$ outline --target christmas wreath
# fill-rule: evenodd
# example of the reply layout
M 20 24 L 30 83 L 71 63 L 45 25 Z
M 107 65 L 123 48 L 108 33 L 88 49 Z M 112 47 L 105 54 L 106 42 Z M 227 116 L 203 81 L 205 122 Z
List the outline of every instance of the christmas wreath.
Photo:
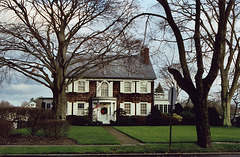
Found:
M 107 114 L 107 108 L 105 107 L 101 109 L 101 114 Z

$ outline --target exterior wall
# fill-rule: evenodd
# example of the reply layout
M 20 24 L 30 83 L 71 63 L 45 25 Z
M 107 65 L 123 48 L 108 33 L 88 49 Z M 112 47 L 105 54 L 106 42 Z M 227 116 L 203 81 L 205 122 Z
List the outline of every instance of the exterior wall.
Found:
M 143 94 L 140 90 L 139 87 L 139 83 L 143 80 L 105 80 L 103 81 L 108 81 L 109 85 L 112 85 L 109 96 L 117 99 L 117 109 L 123 108 L 124 110 L 124 104 L 127 103 L 131 103 L 131 112 L 128 116 L 137 116 L 135 115 L 147 116 L 151 111 L 151 109 L 154 104 L 153 105 L 154 100 L 153 95 L 154 86 L 154 82 L 150 80 L 144 81 L 147 82 L 147 92 Z M 103 80 L 87 80 L 85 81 L 89 81 L 89 86 L 87 92 L 82 93 L 76 92 L 76 81 L 71 84 L 67 93 L 67 99 L 68 103 L 67 108 L 67 115 L 79 115 L 76 110 L 77 110 L 77 104 L 80 103 L 85 103 L 88 108 L 93 108 L 93 106 L 92 102 L 93 98 L 99 97 L 99 89 L 98 89 L 100 85 Z M 121 86 L 121 84 L 122 86 L 124 81 L 131 81 L 131 87 L 135 87 L 130 91 L 132 92 L 124 92 Z M 146 114 L 141 114 L 141 106 L 145 106 L 140 104 L 146 104 Z M 91 112 L 91 110 L 88 111 Z

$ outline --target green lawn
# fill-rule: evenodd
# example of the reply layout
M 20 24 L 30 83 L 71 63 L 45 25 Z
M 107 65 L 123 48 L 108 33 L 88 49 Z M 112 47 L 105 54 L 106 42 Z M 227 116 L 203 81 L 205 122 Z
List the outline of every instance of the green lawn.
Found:
M 195 144 L 193 143 L 173 143 L 171 148 L 169 148 L 168 144 L 160 144 L 148 145 L 126 146 L 100 146 L 102 145 L 96 146 L 53 146 L 31 147 L 14 147 L 16 146 L 8 147 L 0 147 L 0 154 L 54 154 L 52 153 L 61 154 L 100 154 L 98 153 L 107 154 L 112 154 L 116 153 L 120 154 L 127 153 L 182 153 L 180 152 L 190 153 L 195 152 L 193 153 L 204 152 L 239 152 L 240 150 L 240 144 L 216 144 L 212 146 L 214 147 L 208 148 L 201 148 Z
M 74 139 L 80 144 L 88 145 L 89 143 L 96 146 L 53 146 L 31 147 L 22 147 L 14 146 L 8 147 L 0 146 L 0 154 L 37 154 L 42 153 L 46 154 L 55 153 L 67 153 L 65 154 L 73 153 L 73 154 L 77 153 L 81 154 L 86 153 L 91 153 L 95 154 L 100 153 L 163 153 L 179 153 L 184 152 L 188 153 L 195 152 L 240 152 L 240 143 L 226 144 L 213 144 L 213 147 L 205 149 L 201 148 L 195 144 L 196 140 L 196 133 L 195 126 L 173 126 L 173 135 L 172 139 L 173 143 L 170 149 L 168 145 L 169 135 L 169 126 L 140 126 L 114 127 L 144 142 L 149 143 L 159 143 L 157 144 L 151 144 L 132 146 L 101 146 L 105 144 L 109 145 L 114 144 L 119 144 L 119 141 L 117 140 L 101 127 L 97 126 L 72 126 L 69 133 L 69 137 Z M 240 128 L 228 127 L 211 127 L 212 137 L 213 141 L 220 141 L 239 142 L 240 140 L 239 131 L 240 133 Z M 13 133 L 28 134 L 26 130 L 27 129 L 15 130 Z M 38 135 L 42 135 L 39 132 Z
M 169 142 L 169 126 L 129 126 L 125 127 L 119 126 L 120 127 L 115 127 L 115 128 L 128 135 L 145 143 L 165 143 Z M 240 128 L 232 127 L 211 127 L 211 129 L 212 141 L 217 142 L 240 142 L 240 138 L 239 134 L 240 132 Z M 173 126 L 172 138 L 172 142 L 179 143 L 177 142 L 182 142 L 186 143 L 191 142 L 196 142 L 197 140 L 196 127 L 194 126 Z
M 71 126 L 70 130 L 68 134 L 68 137 L 73 139 L 77 141 L 78 144 L 83 145 L 90 145 L 88 144 L 95 145 L 105 145 L 120 144 L 120 143 L 116 138 L 109 134 L 106 130 L 101 127 L 97 126 Z M 13 131 L 14 134 L 25 134 L 30 135 L 30 133 L 26 130 L 28 129 L 18 129 Z M 44 135 L 40 132 L 37 133 L 38 137 Z
M 107 132 L 106 130 L 101 127 L 97 126 L 72 126 L 69 132 L 69 133 L 68 137 L 74 139 L 79 143 L 77 144 L 92 144 L 96 145 L 100 144 L 104 145 L 105 144 L 120 144 L 118 140 Z

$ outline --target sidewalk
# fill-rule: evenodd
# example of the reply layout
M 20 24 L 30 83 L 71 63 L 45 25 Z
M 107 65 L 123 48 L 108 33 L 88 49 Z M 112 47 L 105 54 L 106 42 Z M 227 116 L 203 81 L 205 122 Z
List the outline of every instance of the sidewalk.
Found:
M 116 138 L 118 139 L 122 146 L 123 145 L 138 145 L 142 143 L 138 141 L 139 140 L 134 139 L 119 131 L 115 129 L 111 126 L 102 126 L 103 128 Z

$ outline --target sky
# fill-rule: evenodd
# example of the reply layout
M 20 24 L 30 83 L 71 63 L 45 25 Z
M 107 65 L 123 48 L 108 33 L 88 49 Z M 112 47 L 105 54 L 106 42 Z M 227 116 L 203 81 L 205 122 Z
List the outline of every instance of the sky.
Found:
M 0 86 L 0 101 L 2 101 L 2 100 L 10 102 L 12 105 L 17 106 L 21 106 L 22 103 L 26 101 L 29 102 L 31 98 L 44 97 L 52 97 L 52 93 L 51 90 L 43 85 L 31 80 L 26 78 L 27 77 L 20 76 L 16 76 L 17 79 L 14 79 L 10 84 L 4 83 L 4 84 Z M 150 7 L 156 4 L 156 0 L 139 0 L 141 5 L 141 7 L 142 5 L 144 10 L 151 11 Z M 156 73 L 156 68 L 155 71 Z

